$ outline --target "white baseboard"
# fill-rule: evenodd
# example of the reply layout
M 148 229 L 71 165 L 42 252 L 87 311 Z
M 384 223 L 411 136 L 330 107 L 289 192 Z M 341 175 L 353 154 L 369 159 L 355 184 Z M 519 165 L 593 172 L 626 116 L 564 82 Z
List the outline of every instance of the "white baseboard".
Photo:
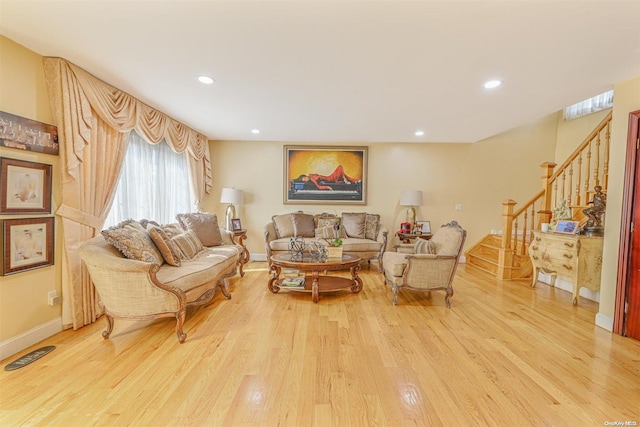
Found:
M 586 298 L 595 302 L 599 302 L 600 291 L 592 291 L 589 289 L 583 287 L 579 289 L 579 296 Z M 555 287 L 573 293 L 573 286 L 572 282 L 557 278 L 555 283 Z M 538 280 L 544 283 L 549 284 L 551 283 L 551 276 L 543 273 L 539 273 Z
M 596 325 L 610 332 L 614 331 L 613 330 L 613 319 L 598 312 L 596 315 L 595 322 Z
M 62 331 L 63 329 L 61 316 L 49 322 L 37 326 L 28 331 L 4 341 L 0 343 L 0 360 L 7 358 L 41 341 Z

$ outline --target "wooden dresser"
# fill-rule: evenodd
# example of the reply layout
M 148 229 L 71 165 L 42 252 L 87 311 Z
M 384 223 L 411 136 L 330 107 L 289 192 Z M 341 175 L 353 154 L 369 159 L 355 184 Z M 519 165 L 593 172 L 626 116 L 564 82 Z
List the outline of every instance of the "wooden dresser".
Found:
M 533 279 L 532 286 L 536 285 L 539 271 L 552 275 L 551 286 L 555 286 L 555 281 L 557 276 L 570 280 L 573 284 L 573 305 L 577 304 L 579 289 L 585 287 L 593 291 L 599 291 L 601 278 L 603 237 L 593 237 L 566 235 L 534 231 L 534 236 L 528 250 L 533 266 Z

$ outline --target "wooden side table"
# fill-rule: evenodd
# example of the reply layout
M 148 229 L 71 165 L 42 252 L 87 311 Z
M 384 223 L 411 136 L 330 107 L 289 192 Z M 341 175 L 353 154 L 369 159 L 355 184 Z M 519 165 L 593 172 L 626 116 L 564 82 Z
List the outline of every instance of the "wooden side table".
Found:
M 248 236 L 246 235 L 247 231 L 245 228 L 240 230 L 236 230 L 232 231 L 232 238 L 234 243 L 238 245 L 242 246 L 243 250 L 240 256 L 239 265 L 239 271 L 242 278 L 245 274 L 243 270 L 243 266 L 250 260 L 250 253 L 244 242 Z
M 396 234 L 403 244 L 404 243 L 410 243 L 417 238 L 425 239 L 427 240 L 431 239 L 432 235 L 433 234 L 423 234 L 407 233 L 397 232 Z

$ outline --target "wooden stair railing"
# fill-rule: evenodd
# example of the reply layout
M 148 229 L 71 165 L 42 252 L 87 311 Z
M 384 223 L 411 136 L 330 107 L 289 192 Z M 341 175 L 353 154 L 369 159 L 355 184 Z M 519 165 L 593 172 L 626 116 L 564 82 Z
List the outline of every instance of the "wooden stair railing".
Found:
M 496 276 L 501 279 L 509 279 L 523 276 L 514 272 L 514 268 L 523 268 L 522 258 L 526 256 L 528 247 L 531 241 L 533 230 L 539 230 L 542 223 L 549 223 L 552 219 L 552 206 L 557 206 L 561 199 L 565 199 L 568 206 L 572 208 L 574 219 L 580 218 L 582 208 L 586 207 L 592 196 L 594 186 L 598 185 L 602 186 L 602 191 L 606 193 L 608 184 L 611 113 L 609 113 L 554 173 L 556 164 L 552 162 L 542 163 L 542 189 L 523 205 L 515 210 L 516 202 L 510 199 L 503 202 L 503 230 L 501 244 L 498 255 Z M 523 267 L 530 270 L 530 265 Z M 519 255 L 519 261 L 515 262 Z

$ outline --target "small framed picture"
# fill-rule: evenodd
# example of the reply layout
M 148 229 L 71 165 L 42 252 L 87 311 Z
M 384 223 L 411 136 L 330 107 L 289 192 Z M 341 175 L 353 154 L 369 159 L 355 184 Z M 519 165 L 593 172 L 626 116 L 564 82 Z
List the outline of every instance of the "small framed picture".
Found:
M 43 213 L 51 213 L 52 165 L 0 157 L 0 214 Z
M 53 265 L 54 259 L 54 217 L 43 217 L 41 218 L 9 219 L 3 221 L 3 251 L 2 276 L 43 267 Z
M 430 221 L 416 221 L 415 230 L 413 231 L 417 234 L 431 234 L 431 230 Z
M 556 233 L 573 235 L 576 234 L 579 228 L 578 226 L 579 222 L 570 220 L 562 220 L 557 222 L 554 232 Z
M 238 231 L 242 230 L 241 221 L 239 218 L 234 218 L 230 221 L 232 221 L 232 231 Z

